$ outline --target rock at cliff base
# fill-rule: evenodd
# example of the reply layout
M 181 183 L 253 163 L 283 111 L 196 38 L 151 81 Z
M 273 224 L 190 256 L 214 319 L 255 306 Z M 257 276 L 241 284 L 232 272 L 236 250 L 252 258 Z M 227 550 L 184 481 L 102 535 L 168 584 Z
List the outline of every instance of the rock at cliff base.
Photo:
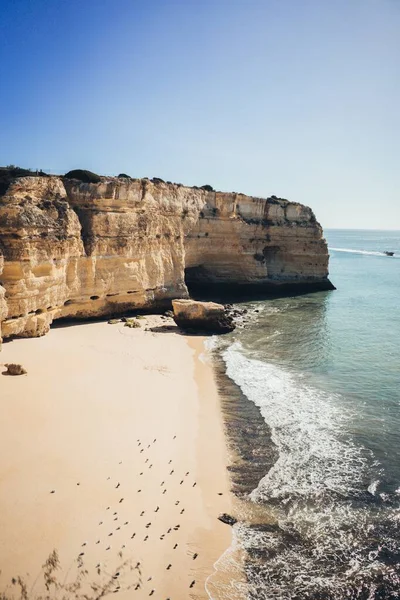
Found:
M 124 325 L 125 327 L 134 328 L 140 328 L 141 326 L 138 320 L 134 318 L 129 318 L 131 319 L 126 319 Z
M 228 333 L 234 330 L 235 326 L 232 317 L 228 315 L 223 305 L 212 302 L 202 302 L 190 300 L 172 300 L 174 315 L 174 321 L 179 327 L 185 330 L 212 333 Z
M 15 376 L 27 374 L 27 373 L 26 369 L 21 366 L 23 365 L 18 364 L 10 363 L 4 365 L 7 369 L 6 374 L 9 375 Z
M 218 518 L 220 521 L 226 524 L 233 526 L 237 521 L 238 520 L 234 517 L 226 513 L 222 513 Z

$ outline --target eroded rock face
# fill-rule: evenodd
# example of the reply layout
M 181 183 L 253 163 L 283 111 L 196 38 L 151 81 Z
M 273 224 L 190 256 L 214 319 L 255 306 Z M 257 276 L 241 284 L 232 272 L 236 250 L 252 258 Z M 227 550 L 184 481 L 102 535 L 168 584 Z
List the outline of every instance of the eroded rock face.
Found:
M 5 289 L 0 284 L 0 344 L 1 346 L 2 338 L 2 321 L 6 320 L 8 310 L 5 298 Z M 3 257 L 0 253 L 0 278 L 3 270 L 4 261 Z
M 232 318 L 227 312 L 223 305 L 213 302 L 202 302 L 185 299 L 180 300 L 173 300 L 172 303 L 175 323 L 184 330 L 212 333 L 228 333 L 234 330 L 235 326 Z
M 193 286 L 212 285 L 214 289 L 249 292 L 258 291 L 278 292 L 284 287 L 289 290 L 334 289 L 327 279 L 328 271 L 328 252 L 322 229 L 310 208 L 273 197 L 266 200 L 242 195 L 244 194 L 207 193 L 207 201 L 195 226 L 191 231 L 186 246 L 187 283 Z
M 169 307 L 172 298 L 188 298 L 187 283 L 215 290 L 219 286 L 237 289 L 243 287 L 272 289 L 282 285 L 303 286 L 305 290 L 333 288 L 328 279 L 328 253 L 321 229 L 310 208 L 274 198 L 264 200 L 237 194 L 227 194 L 156 181 L 103 177 L 99 183 L 87 183 L 56 177 L 23 177 L 13 181 L 0 199 L 0 331 L 3 336 L 38 336 L 47 332 L 53 320 L 64 317 L 83 318 L 100 315 L 111 315 L 133 309 Z

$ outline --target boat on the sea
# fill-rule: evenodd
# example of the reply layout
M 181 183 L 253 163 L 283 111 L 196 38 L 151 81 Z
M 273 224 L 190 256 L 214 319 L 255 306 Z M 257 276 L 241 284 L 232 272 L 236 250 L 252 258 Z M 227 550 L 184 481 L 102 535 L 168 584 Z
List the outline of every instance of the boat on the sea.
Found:
M 384 254 L 388 256 L 394 256 L 394 252 L 392 251 L 384 251 Z

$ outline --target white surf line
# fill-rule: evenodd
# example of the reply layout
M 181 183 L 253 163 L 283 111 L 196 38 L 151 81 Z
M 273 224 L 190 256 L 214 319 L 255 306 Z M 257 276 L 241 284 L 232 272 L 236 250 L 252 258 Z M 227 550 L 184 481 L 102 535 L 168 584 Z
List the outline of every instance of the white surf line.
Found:
M 215 576 L 218 572 L 218 563 L 222 562 L 225 556 L 231 553 L 233 554 L 239 543 L 234 531 L 234 527 L 231 528 L 232 532 L 231 543 L 228 547 L 218 559 L 214 562 L 213 567 L 214 570 L 207 578 L 204 585 L 204 588 L 210 600 L 216 600 L 212 593 L 209 589 L 208 584 L 210 579 Z M 218 584 L 213 587 L 218 588 Z

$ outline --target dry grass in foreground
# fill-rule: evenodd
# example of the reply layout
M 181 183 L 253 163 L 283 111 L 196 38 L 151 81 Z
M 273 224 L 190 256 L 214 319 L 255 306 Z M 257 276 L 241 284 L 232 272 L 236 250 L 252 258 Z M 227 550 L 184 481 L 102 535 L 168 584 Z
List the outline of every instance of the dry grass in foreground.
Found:
M 12 578 L 11 583 L 5 589 L 0 591 L 0 600 L 99 600 L 111 594 L 129 590 L 134 587 L 138 590 L 142 584 L 140 564 L 133 565 L 132 561 L 122 561 L 122 551 L 118 555 L 122 562 L 111 573 L 106 571 L 99 563 L 96 568 L 97 578 L 90 580 L 89 573 L 81 557 L 76 560 L 76 573 L 72 582 L 66 582 L 71 572 L 72 566 L 67 572 L 63 580 L 60 579 L 62 571 L 58 552 L 54 549 L 43 565 L 39 574 L 32 583 L 26 578 L 19 576 Z M 43 591 L 36 591 L 40 586 Z

